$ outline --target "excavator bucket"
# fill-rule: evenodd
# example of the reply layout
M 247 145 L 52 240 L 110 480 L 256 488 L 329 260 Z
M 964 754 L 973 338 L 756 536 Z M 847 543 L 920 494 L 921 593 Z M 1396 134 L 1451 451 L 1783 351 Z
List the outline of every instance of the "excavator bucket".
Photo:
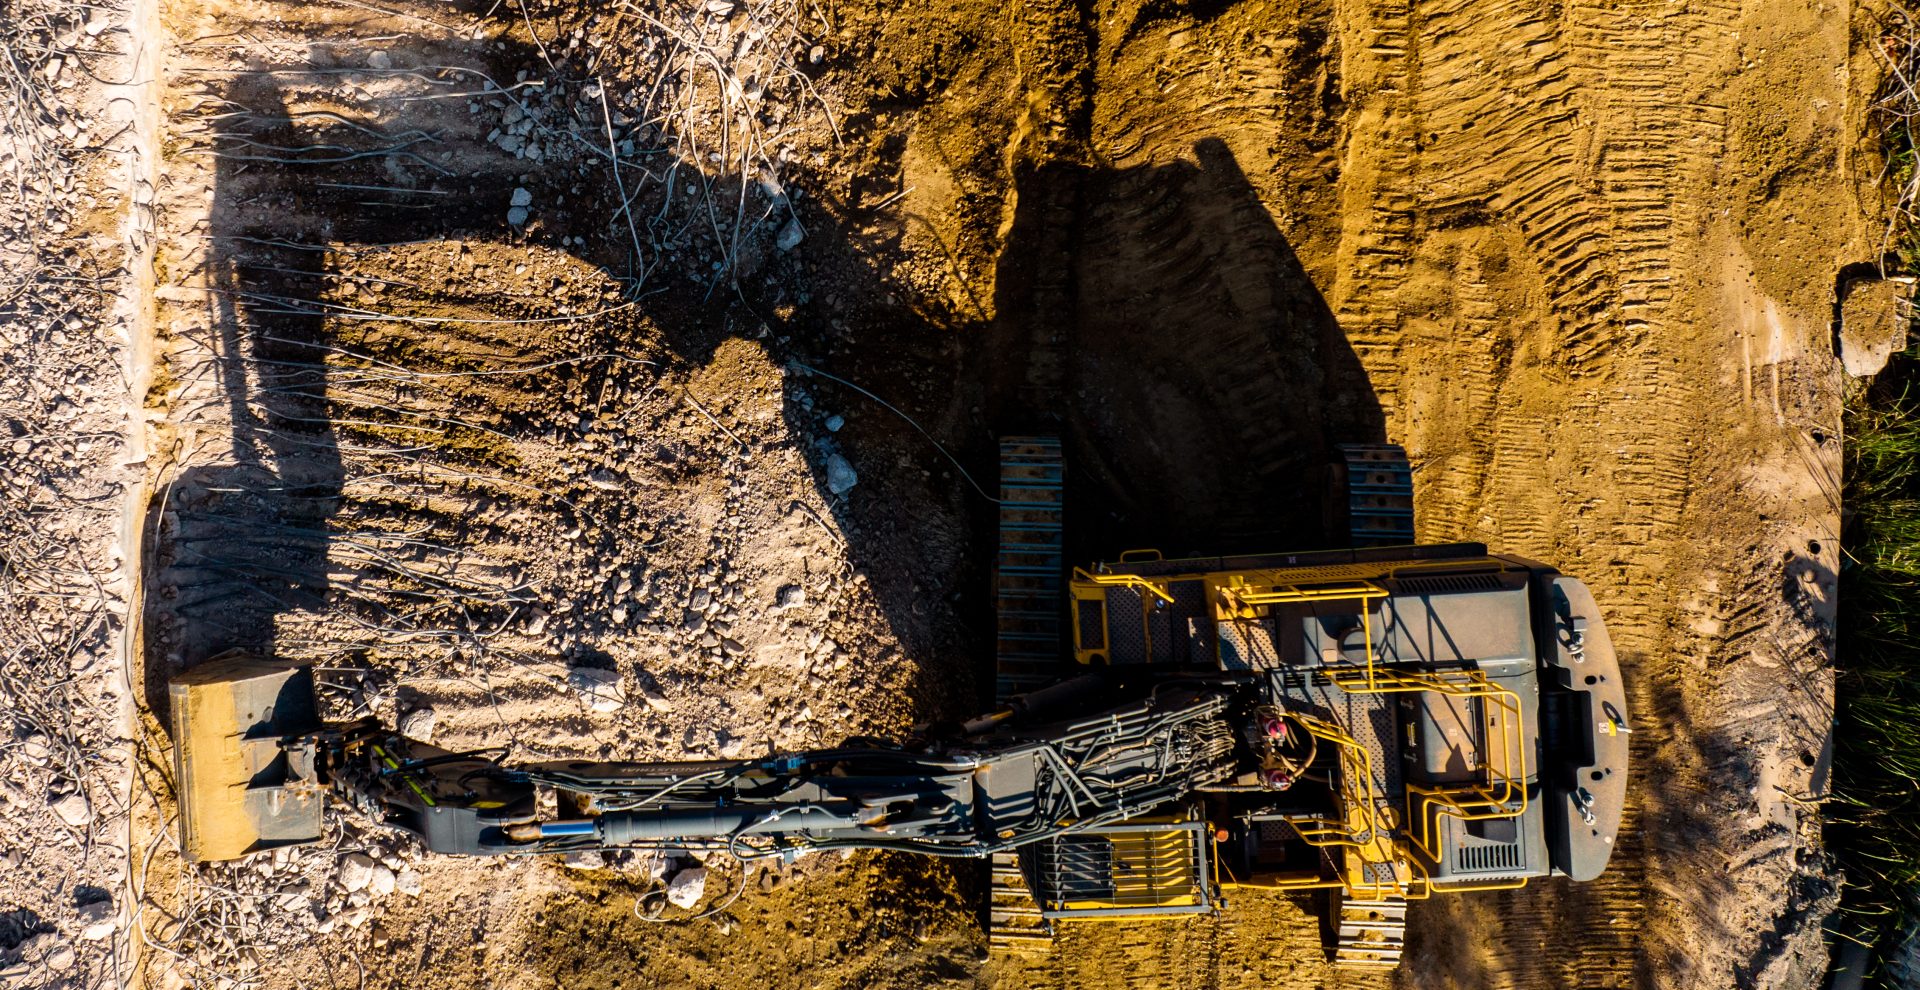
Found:
M 177 676 L 168 683 L 184 855 L 192 862 L 231 860 L 263 849 L 316 842 L 321 836 L 324 792 L 311 778 L 312 768 L 295 766 L 279 741 L 320 728 L 310 667 L 268 660 L 241 652 L 228 652 Z

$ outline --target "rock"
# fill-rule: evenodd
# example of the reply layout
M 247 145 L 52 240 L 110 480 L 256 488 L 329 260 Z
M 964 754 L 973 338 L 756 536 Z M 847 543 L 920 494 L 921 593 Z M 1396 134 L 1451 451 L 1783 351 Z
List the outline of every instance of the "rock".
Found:
M 1882 370 L 1893 353 L 1904 350 L 1907 344 L 1906 295 L 1908 287 L 1899 281 L 1876 279 L 1850 280 L 1842 290 L 1841 325 L 1839 349 L 1844 370 L 1852 377 L 1871 377 Z
M 708 608 L 712 601 L 712 593 L 710 589 L 705 587 L 698 587 L 690 595 L 688 607 L 696 611 L 703 611 Z
M 671 904 L 689 910 L 704 897 L 707 870 L 698 866 L 681 870 L 673 875 L 668 884 L 666 897 Z
M 617 711 L 624 707 L 625 699 L 618 673 L 611 670 L 581 667 L 572 669 L 568 675 L 568 684 L 581 694 L 583 700 L 593 711 L 607 713 Z
M 51 802 L 51 808 L 57 817 L 67 825 L 77 828 L 84 827 L 91 822 L 93 815 L 91 807 L 84 794 L 75 792 L 58 797 Z
M 370 67 L 377 69 L 385 69 L 390 68 L 392 63 L 390 56 L 386 51 L 376 49 L 369 54 L 367 60 Z
M 42 932 L 24 939 L 12 950 L 24 961 L 31 964 L 41 962 L 46 955 L 53 951 L 59 943 L 57 937 L 48 932 Z
M 76 963 L 76 953 L 70 945 L 63 944 L 56 947 L 45 956 L 44 965 L 50 970 L 57 973 L 69 971 Z
M 517 187 L 511 192 L 510 207 L 527 207 L 531 205 L 533 198 L 529 190 L 523 187 Z
M 98 941 L 111 937 L 117 928 L 117 912 L 112 899 L 100 899 L 80 905 L 77 912 L 79 921 L 82 926 L 81 938 L 86 941 Z
M 395 873 L 387 865 L 379 864 L 374 867 L 369 885 L 369 889 L 374 895 L 383 897 L 391 894 L 395 891 L 397 882 Z
M 830 432 L 838 432 L 844 425 L 845 421 L 842 416 L 836 414 L 830 416 L 826 419 L 824 424 L 826 429 Z
M 84 26 L 85 33 L 91 37 L 96 37 L 105 31 L 109 26 L 109 22 L 105 14 L 96 12 L 86 22 Z
M 682 623 L 683 630 L 690 635 L 700 635 L 707 629 L 707 619 L 703 613 L 696 611 L 689 611 Z
M 418 897 L 423 889 L 423 881 L 421 876 L 417 871 L 410 869 L 403 869 L 396 874 L 395 883 L 397 891 L 410 897 Z
M 826 482 L 828 490 L 835 495 L 843 494 L 853 488 L 858 483 L 858 475 L 846 459 L 838 453 L 828 455 L 826 462 Z
M 658 711 L 669 711 L 673 706 L 664 694 L 654 687 L 644 684 L 640 686 L 639 692 L 642 699 L 649 708 Z
M 431 742 L 436 723 L 436 712 L 431 706 L 421 706 L 408 711 L 399 721 L 399 730 L 402 735 L 424 742 Z
M 776 591 L 775 602 L 775 608 L 783 610 L 801 607 L 807 603 L 807 597 L 804 587 L 798 584 L 789 584 L 781 587 Z
M 776 247 L 781 251 L 785 252 L 793 250 L 804 240 L 805 232 L 797 219 L 790 218 L 781 228 L 776 237 Z
M 510 208 L 507 215 L 507 221 L 510 225 L 515 227 L 524 226 L 529 218 L 529 210 L 525 207 L 516 207 Z
M 48 737 L 40 733 L 31 733 L 20 745 L 19 752 L 28 760 L 37 766 L 46 766 L 51 756 Z
M 562 859 L 563 866 L 573 869 L 593 870 L 604 869 L 606 865 L 605 858 L 601 852 L 596 849 L 566 853 Z
M 341 887 L 350 893 L 365 890 L 373 880 L 376 863 L 370 856 L 359 852 L 349 854 L 342 859 L 337 875 L 337 879 Z

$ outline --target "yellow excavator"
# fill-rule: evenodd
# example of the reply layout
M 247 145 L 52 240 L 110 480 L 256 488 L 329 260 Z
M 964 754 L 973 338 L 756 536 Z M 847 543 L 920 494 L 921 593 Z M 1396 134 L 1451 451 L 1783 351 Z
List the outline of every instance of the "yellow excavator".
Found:
M 1626 794 L 1628 723 L 1616 655 L 1588 588 L 1549 566 L 1471 544 L 1413 545 L 1411 471 L 1399 447 L 1346 446 L 1339 470 L 1352 549 L 1171 560 L 1150 549 L 1071 569 L 1064 558 L 1063 463 L 1058 440 L 1034 435 L 1001 441 L 999 542 L 995 565 L 997 703 L 989 714 L 900 739 L 738 761 L 506 763 L 504 750 L 449 752 L 367 720 L 332 724 L 319 719 L 311 670 L 265 657 L 230 653 L 189 670 L 169 683 L 185 852 L 195 861 L 223 860 L 317 839 L 329 803 L 415 837 L 431 852 L 452 855 L 547 855 L 594 849 L 696 849 L 753 859 L 849 848 L 894 849 L 991 863 L 991 940 L 1009 952 L 1044 947 L 1057 925 L 1078 920 L 1175 916 L 1223 910 L 1225 892 L 1248 887 L 1327 894 L 1331 953 L 1343 966 L 1397 966 L 1408 902 L 1442 893 L 1515 888 L 1537 878 L 1593 879 L 1607 866 Z

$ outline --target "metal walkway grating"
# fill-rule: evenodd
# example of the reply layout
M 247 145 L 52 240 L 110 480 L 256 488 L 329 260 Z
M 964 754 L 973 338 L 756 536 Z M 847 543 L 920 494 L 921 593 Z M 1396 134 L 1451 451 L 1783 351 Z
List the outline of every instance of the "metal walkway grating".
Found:
M 1129 825 L 1059 837 L 1035 845 L 1029 853 L 1039 888 L 1038 896 L 1047 917 L 1085 917 L 1105 914 L 1144 915 L 1206 912 L 1210 910 L 1208 836 L 1203 822 L 1188 822 L 1175 824 Z

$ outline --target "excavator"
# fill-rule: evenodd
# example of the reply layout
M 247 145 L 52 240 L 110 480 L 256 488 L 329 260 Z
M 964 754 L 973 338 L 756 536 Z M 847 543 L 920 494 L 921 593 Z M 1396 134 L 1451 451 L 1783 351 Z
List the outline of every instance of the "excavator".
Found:
M 329 805 L 414 837 L 430 852 L 454 856 L 547 855 L 592 850 L 694 850 L 787 862 L 822 849 L 882 849 L 987 861 L 992 879 L 987 918 L 993 944 L 1010 952 L 1044 947 L 1058 926 L 1083 919 L 1172 917 L 1220 911 L 1234 889 L 1262 888 L 1317 896 L 1328 908 L 1329 951 L 1340 966 L 1393 968 L 1401 956 L 1408 902 L 1438 894 L 1515 888 L 1542 877 L 1591 880 L 1607 867 L 1626 795 L 1629 727 L 1617 659 L 1594 598 L 1583 583 L 1544 564 L 1470 544 L 1413 544 L 1411 468 L 1397 446 L 1347 445 L 1337 466 L 1350 549 L 1176 559 L 1148 549 L 1069 569 L 1064 562 L 1063 461 L 1057 438 L 1030 435 L 1001 441 L 995 706 L 980 718 L 919 728 L 912 737 L 730 761 L 508 763 L 505 750 L 446 751 L 369 719 L 323 722 L 310 667 L 234 652 L 189 669 L 168 683 L 186 855 L 215 862 L 319 840 Z

